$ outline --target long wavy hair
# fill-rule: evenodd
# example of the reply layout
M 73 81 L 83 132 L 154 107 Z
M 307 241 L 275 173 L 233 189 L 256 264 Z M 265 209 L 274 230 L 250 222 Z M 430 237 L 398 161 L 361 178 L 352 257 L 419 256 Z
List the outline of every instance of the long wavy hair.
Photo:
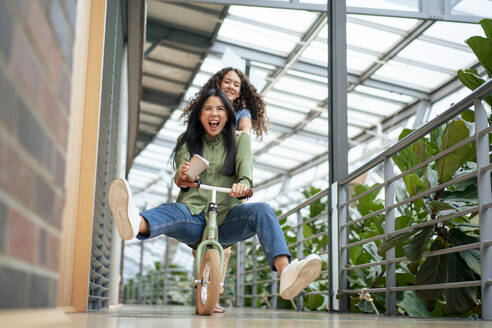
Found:
M 210 96 L 216 96 L 220 98 L 224 105 L 227 115 L 227 120 L 222 131 L 224 136 L 225 152 L 225 157 L 221 172 L 226 175 L 232 175 L 235 171 L 235 156 L 237 151 L 235 133 L 235 121 L 236 119 L 234 110 L 227 96 L 221 90 L 212 88 L 205 93 L 202 93 L 190 107 L 187 113 L 187 127 L 185 131 L 178 140 L 171 154 L 171 160 L 175 164 L 175 157 L 180 148 L 186 143 L 190 154 L 197 154 L 202 155 L 203 147 L 203 137 L 207 133 L 200 120 L 200 115 L 205 102 Z
M 249 81 L 248 77 L 238 69 L 231 67 L 227 67 L 217 72 L 205 83 L 197 94 L 189 102 L 183 112 L 182 117 L 188 116 L 188 112 L 191 111 L 194 104 L 200 97 L 210 89 L 220 89 L 221 84 L 225 74 L 232 70 L 237 73 L 241 80 L 240 95 L 233 103 L 233 106 L 236 112 L 241 109 L 246 108 L 251 111 L 252 121 L 252 127 L 256 134 L 260 140 L 267 131 L 267 127 L 268 119 L 266 115 L 265 104 L 261 96 L 257 91 L 257 90 Z

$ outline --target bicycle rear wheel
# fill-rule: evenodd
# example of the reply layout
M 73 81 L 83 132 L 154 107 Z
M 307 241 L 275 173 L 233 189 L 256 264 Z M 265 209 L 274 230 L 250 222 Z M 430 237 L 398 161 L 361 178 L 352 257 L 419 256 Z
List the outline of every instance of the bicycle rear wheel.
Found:
M 200 282 L 197 287 L 196 308 L 196 312 L 201 315 L 209 315 L 213 313 L 219 300 L 220 284 L 220 259 L 219 252 L 214 249 L 207 250 L 200 269 Z

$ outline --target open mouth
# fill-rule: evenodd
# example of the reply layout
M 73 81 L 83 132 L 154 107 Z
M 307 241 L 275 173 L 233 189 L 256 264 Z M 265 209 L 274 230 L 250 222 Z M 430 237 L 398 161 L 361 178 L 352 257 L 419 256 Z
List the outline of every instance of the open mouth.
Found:
M 209 121 L 209 125 L 211 129 L 217 129 L 217 128 L 219 124 L 219 122 L 217 121 Z

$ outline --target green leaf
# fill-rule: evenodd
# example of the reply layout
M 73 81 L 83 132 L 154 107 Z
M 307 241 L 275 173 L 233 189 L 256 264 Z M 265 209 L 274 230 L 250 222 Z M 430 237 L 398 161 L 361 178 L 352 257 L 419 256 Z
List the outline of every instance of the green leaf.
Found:
M 429 207 L 437 213 L 438 212 L 446 210 L 455 209 L 451 204 L 441 201 L 436 201 L 432 200 L 428 202 Z
M 418 232 L 418 230 L 413 230 L 408 232 L 388 238 L 385 242 L 382 243 L 377 250 L 377 253 L 382 256 L 390 249 L 396 246 L 401 244 L 409 238 Z
M 481 25 L 484 32 L 488 39 L 492 41 L 492 20 L 490 19 L 484 18 L 479 22 Z
M 366 313 L 370 313 L 374 312 L 374 311 L 373 307 L 371 303 L 363 299 L 364 300 L 360 300 L 356 305 L 361 311 Z
M 312 229 L 309 225 L 305 224 L 304 226 L 303 224 L 303 234 L 304 238 L 307 238 L 311 236 L 313 232 L 312 233 Z
M 379 257 L 378 250 L 378 249 L 375 243 L 376 242 L 368 242 L 370 243 L 363 244 L 363 249 L 369 253 L 373 258 L 373 259 L 377 261 L 381 261 L 382 259 L 380 255 Z
M 412 150 L 413 154 L 417 160 L 417 161 L 416 165 L 424 161 L 428 158 L 427 148 L 427 144 L 423 141 L 419 140 L 412 144 Z
M 428 311 L 426 306 L 426 302 L 419 297 L 418 296 L 415 291 L 404 291 L 404 297 L 403 301 L 399 304 L 405 311 L 409 316 L 418 317 L 430 317 L 429 311 Z
M 364 216 L 372 212 L 380 209 L 384 207 L 381 200 L 376 200 L 378 194 L 381 190 L 377 190 L 363 197 L 357 201 L 357 209 L 362 216 Z M 353 196 L 354 197 L 378 185 L 378 184 L 371 186 L 362 185 L 358 185 L 354 186 L 355 192 Z
M 465 42 L 472 50 L 476 56 L 480 63 L 485 69 L 489 77 L 492 77 L 492 42 L 490 39 L 484 38 L 480 36 L 473 36 L 468 39 Z
M 445 191 L 441 193 L 441 200 L 448 202 L 456 203 L 461 204 L 465 204 L 469 206 L 473 206 L 478 204 L 478 193 L 477 189 L 476 184 L 469 185 L 469 187 L 462 191 Z
M 459 252 L 459 254 L 466 263 L 471 270 L 477 274 L 481 276 L 481 268 L 480 255 L 480 251 L 476 249 L 472 250 L 470 250 Z
M 425 190 L 426 188 L 425 184 L 424 183 L 414 172 L 403 177 L 404 182 L 407 190 L 411 197 Z
M 474 123 L 473 122 L 475 121 L 474 116 L 474 111 L 469 109 L 467 109 L 461 114 L 461 118 L 466 121 Z
M 470 250 L 459 252 L 459 254 L 466 263 L 471 270 L 479 275 L 481 275 L 480 251 L 476 249 L 472 249 L 474 250 Z M 468 235 L 459 229 L 457 228 L 452 228 L 449 233 L 449 238 L 453 246 L 457 246 L 470 244 L 475 243 L 480 241 L 480 238 Z
M 476 288 L 472 287 L 468 288 L 452 288 L 444 290 L 444 295 L 446 302 L 443 309 L 443 313 L 447 315 L 464 314 L 466 313 L 475 307 L 477 303 L 476 294 Z M 447 282 L 452 282 L 471 281 L 475 280 L 473 273 L 469 268 L 461 257 L 458 254 L 453 253 L 448 254 L 447 269 Z
M 395 219 L 395 230 L 399 230 L 409 226 L 413 219 L 412 216 L 407 215 L 403 215 L 396 218 Z
M 434 225 L 430 226 L 427 226 L 421 229 L 418 233 L 414 235 L 408 243 L 404 247 L 403 245 L 403 250 L 408 259 L 414 262 L 419 262 L 425 250 L 428 240 L 432 237 L 434 229 Z
M 307 302 L 305 303 L 309 309 L 309 310 L 314 311 L 318 309 L 324 303 L 324 299 L 323 295 L 308 295 L 307 298 Z
M 426 259 L 417 272 L 416 276 L 416 280 L 415 284 L 418 285 L 435 284 L 442 283 L 446 281 L 447 272 L 446 267 L 447 259 L 447 255 L 439 255 L 426 258 Z M 441 295 L 443 291 L 441 288 L 436 290 L 421 290 L 417 291 L 418 295 L 425 300 L 434 300 L 438 299 Z M 433 243 L 431 247 L 431 251 L 433 251 L 445 248 L 444 242 L 440 238 L 436 238 Z
M 474 69 L 466 69 L 464 70 L 458 70 L 458 76 L 460 80 L 465 86 L 471 90 L 474 90 L 484 83 L 485 83 L 485 80 L 481 78 L 477 71 Z M 474 122 L 474 112 L 469 109 L 463 113 L 467 113 L 465 115 L 461 114 L 463 119 L 470 122 Z M 490 95 L 483 99 L 492 107 L 492 96 Z
M 446 156 L 440 158 L 436 161 L 436 165 L 439 181 L 441 183 L 448 181 L 453 177 L 454 172 L 464 164 L 471 146 L 470 144 L 466 144 Z M 469 136 L 469 129 L 463 121 L 459 120 L 456 120 L 449 123 L 443 132 L 440 151 L 444 151 Z
M 350 247 L 349 257 L 350 255 L 351 264 L 355 265 L 358 264 L 362 264 L 357 261 L 362 252 L 362 245 L 358 245 L 351 248 Z

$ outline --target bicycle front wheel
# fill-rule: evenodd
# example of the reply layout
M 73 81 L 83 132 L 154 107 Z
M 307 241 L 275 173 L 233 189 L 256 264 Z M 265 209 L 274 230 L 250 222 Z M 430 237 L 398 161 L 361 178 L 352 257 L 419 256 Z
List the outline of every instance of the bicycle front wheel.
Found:
M 220 259 L 219 252 L 214 249 L 209 249 L 206 253 L 201 265 L 200 274 L 200 282 L 197 287 L 196 308 L 197 313 L 201 315 L 209 315 L 213 313 L 219 300 L 220 284 Z

